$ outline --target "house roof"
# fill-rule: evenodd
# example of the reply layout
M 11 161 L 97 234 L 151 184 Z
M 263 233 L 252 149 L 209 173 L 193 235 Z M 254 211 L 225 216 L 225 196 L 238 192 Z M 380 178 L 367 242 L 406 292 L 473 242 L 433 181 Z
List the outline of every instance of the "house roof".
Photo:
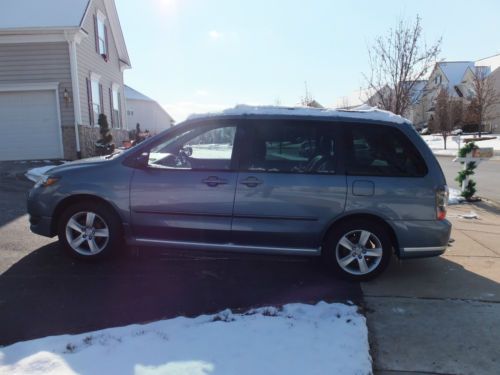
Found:
M 53 30 L 78 29 L 81 28 L 92 0 L 2 0 L 0 16 L 0 32 L 7 32 L 9 33 L 43 29 L 48 31 Z M 120 60 L 130 68 L 130 60 L 121 28 L 117 11 L 114 0 L 104 0 L 104 4 Z
M 165 109 L 154 100 L 149 97 L 130 87 L 131 86 L 124 85 L 124 92 L 126 100 L 136 100 L 150 102 L 153 104 L 157 105 L 173 122 L 174 120 L 170 115 L 169 113 L 165 111 Z
M 420 100 L 424 93 L 424 91 L 428 81 L 426 80 L 419 80 L 414 83 L 414 84 L 411 90 L 410 91 L 410 100 L 411 104 L 415 104 L 416 103 Z
M 90 0 L 42 0 L 2 0 L 2 12 L 0 12 L 0 29 L 23 29 L 46 28 L 71 28 L 80 26 L 84 15 Z
M 124 87 L 124 91 L 126 99 L 135 100 L 139 100 L 155 102 L 154 100 L 145 95 L 130 87 L 126 85 Z
M 464 75 L 468 68 L 474 69 L 474 62 L 470 61 L 457 61 L 455 62 L 441 62 L 437 63 L 443 73 L 446 77 L 448 81 L 448 90 L 450 94 L 455 93 L 454 87 L 458 85 L 462 82 Z

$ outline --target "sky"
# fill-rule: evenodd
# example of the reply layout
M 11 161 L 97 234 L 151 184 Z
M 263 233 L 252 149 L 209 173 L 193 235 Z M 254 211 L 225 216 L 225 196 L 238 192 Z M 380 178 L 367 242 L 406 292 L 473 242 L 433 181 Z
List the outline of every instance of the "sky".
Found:
M 401 19 L 413 21 L 418 13 L 421 17 L 425 42 L 430 44 L 443 37 L 441 60 L 475 60 L 500 53 L 500 32 L 498 24 L 500 0 L 482 0 L 476 3 L 459 0 L 413 0 L 342 1 L 328 0 L 246 0 L 115 0 L 133 69 L 125 71 L 125 83 L 157 101 L 180 123 L 191 113 L 214 111 L 240 104 L 295 105 L 305 94 L 305 82 L 312 97 L 325 106 L 334 107 L 342 104 L 342 97 L 356 98 L 360 88 L 365 86 L 363 74 L 369 72 L 368 49 L 377 36 L 385 35 Z

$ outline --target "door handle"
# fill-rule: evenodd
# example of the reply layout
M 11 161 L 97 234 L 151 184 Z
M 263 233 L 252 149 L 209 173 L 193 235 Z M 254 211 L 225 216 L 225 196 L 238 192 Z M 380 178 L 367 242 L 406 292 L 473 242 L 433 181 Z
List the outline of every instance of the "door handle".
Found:
M 240 182 L 240 184 L 246 185 L 248 187 L 255 187 L 263 183 L 264 182 L 255 177 L 249 177 Z
M 202 180 L 202 182 L 211 187 L 214 187 L 220 185 L 229 183 L 228 182 L 228 181 L 224 179 L 221 179 L 215 176 L 211 176 L 207 178 Z

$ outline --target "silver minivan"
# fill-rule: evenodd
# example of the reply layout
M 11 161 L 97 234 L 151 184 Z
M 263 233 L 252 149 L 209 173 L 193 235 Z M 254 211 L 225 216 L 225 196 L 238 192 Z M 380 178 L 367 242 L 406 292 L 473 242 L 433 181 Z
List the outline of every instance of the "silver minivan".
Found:
M 58 235 L 63 248 L 78 258 L 97 259 L 121 252 L 124 244 L 144 248 L 151 246 L 258 253 L 321 256 L 329 267 L 339 274 L 357 280 L 370 279 L 382 272 L 393 253 L 400 258 L 438 256 L 446 250 L 452 225 L 446 220 L 448 192 L 444 175 L 434 155 L 408 121 L 391 113 L 369 108 L 356 111 L 325 110 L 297 108 L 239 106 L 220 113 L 196 116 L 126 151 L 108 156 L 71 162 L 48 171 L 29 193 L 28 208 L 32 232 L 51 237 Z

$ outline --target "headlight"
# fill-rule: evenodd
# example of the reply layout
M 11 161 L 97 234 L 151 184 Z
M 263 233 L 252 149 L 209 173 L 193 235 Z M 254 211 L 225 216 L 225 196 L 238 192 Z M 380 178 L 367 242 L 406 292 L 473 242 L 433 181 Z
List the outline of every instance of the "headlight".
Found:
M 43 187 L 47 187 L 52 185 L 59 181 L 59 178 L 57 177 L 46 175 L 42 175 L 42 176 L 36 183 L 34 187 L 37 188 L 43 186 Z

